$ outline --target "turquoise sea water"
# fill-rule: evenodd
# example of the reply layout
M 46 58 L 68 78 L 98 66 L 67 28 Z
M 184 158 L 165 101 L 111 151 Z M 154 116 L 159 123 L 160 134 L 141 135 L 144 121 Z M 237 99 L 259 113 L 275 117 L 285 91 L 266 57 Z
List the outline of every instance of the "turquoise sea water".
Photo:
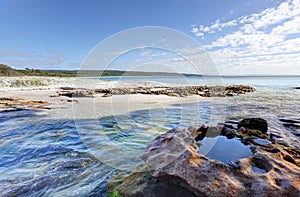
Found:
M 24 110 L 5 112 L 0 112 L 0 196 L 105 196 L 105 183 L 119 168 L 137 165 L 142 161 L 138 159 L 138 154 L 143 151 L 147 144 L 157 136 L 174 127 L 180 127 L 197 126 L 201 124 L 214 125 L 228 120 L 237 121 L 249 117 L 261 117 L 267 120 L 269 124 L 269 132 L 278 135 L 279 139 L 294 147 L 300 148 L 300 127 L 285 126 L 280 119 L 300 120 L 300 91 L 292 88 L 300 85 L 300 79 L 296 77 L 234 77 L 222 79 L 222 84 L 237 84 L 252 85 L 256 88 L 257 92 L 236 97 L 223 98 L 207 100 L 199 103 L 183 104 L 178 104 L 167 108 L 135 111 L 115 117 L 103 117 L 98 119 L 99 124 L 93 124 L 95 120 L 89 119 L 76 120 L 70 119 L 51 119 L 47 113 L 33 110 Z M 146 81 L 157 81 L 163 83 L 174 83 L 181 84 L 206 85 L 205 80 L 195 77 L 186 79 L 171 77 L 128 77 L 126 78 L 105 78 L 105 80 Z M 78 134 L 76 125 L 80 125 L 80 130 L 86 130 L 86 138 L 99 154 L 94 156 L 82 140 L 84 138 Z M 120 147 L 120 153 L 110 152 L 110 144 Z M 120 162 L 111 165 L 101 157 Z M 231 147 L 221 146 L 215 146 L 214 149 L 226 149 Z M 204 151 L 207 156 L 214 156 L 213 152 Z M 100 133 L 106 136 L 105 140 L 99 138 Z M 130 123 L 123 121 L 129 119 Z M 210 79 L 211 85 L 214 80 Z M 239 143 L 233 140 L 234 144 Z M 247 156 L 250 152 L 245 152 Z
M 232 77 L 222 77 L 200 76 L 185 76 L 169 76 L 147 77 L 148 76 L 142 77 L 134 77 L 136 76 L 128 77 L 103 77 L 99 79 L 115 81 L 153 81 L 160 82 L 164 84 L 171 83 L 185 85 L 230 85 L 235 84 L 250 85 L 263 90 L 291 89 L 294 87 L 300 87 L 300 76 L 279 77 L 273 76 L 268 76 L 262 77 L 256 76 Z

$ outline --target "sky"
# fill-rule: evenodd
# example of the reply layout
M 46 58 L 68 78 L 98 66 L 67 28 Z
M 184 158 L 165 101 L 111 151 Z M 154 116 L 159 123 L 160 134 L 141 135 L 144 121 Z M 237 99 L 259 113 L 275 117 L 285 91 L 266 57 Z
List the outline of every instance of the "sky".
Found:
M 300 75 L 300 0 L 205 0 L 189 0 L 185 1 L 179 0 L 133 0 L 127 1 L 115 0 L 0 0 L 0 23 L 1 27 L 0 42 L 0 62 L 16 68 L 58 69 L 79 69 L 85 59 L 98 44 L 121 31 L 144 26 L 156 26 L 170 28 L 183 33 L 197 42 L 210 58 L 214 65 L 222 75 Z M 126 69 L 126 64 L 148 64 L 155 62 L 159 64 L 169 64 L 169 67 L 175 67 L 180 57 L 162 50 L 144 48 L 123 56 L 114 62 L 115 68 Z M 197 59 L 202 55 L 196 47 L 184 48 L 186 56 Z M 120 42 L 113 44 L 111 53 L 118 49 Z

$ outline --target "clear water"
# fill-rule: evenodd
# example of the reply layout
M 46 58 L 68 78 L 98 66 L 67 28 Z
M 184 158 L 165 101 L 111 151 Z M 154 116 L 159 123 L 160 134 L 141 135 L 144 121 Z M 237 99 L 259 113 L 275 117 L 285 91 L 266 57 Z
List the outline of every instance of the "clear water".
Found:
M 224 79 L 225 83 L 254 85 L 258 91 L 254 93 L 228 98 L 213 98 L 208 101 L 190 104 L 182 104 L 174 105 L 168 108 L 137 111 L 117 117 L 104 117 L 97 120 L 100 124 L 94 125 L 92 120 L 85 119 L 79 120 L 81 129 L 86 131 L 86 136 L 79 135 L 74 120 L 68 119 L 51 119 L 50 111 L 44 112 L 29 110 L 6 112 L 0 113 L 0 196 L 105 196 L 105 183 L 117 169 L 113 166 L 107 165 L 101 157 L 119 161 L 119 166 L 133 166 L 141 162 L 137 157 L 150 141 L 160 134 L 174 127 L 180 127 L 197 126 L 201 124 L 214 125 L 225 120 L 232 120 L 237 121 L 247 117 L 261 117 L 267 120 L 269 124 L 269 132 L 281 137 L 277 139 L 299 149 L 300 131 L 298 127 L 285 127 L 279 120 L 280 118 L 296 120 L 300 120 L 300 90 L 293 90 L 293 86 L 300 86 L 300 78 L 255 78 L 238 78 Z M 120 148 L 120 154 L 112 153 L 106 143 L 100 136 L 104 133 L 110 142 Z M 83 141 L 84 136 L 96 149 L 97 155 L 92 154 Z M 124 116 L 130 117 L 131 121 L 127 122 Z M 221 151 L 225 147 L 221 147 L 214 147 Z M 237 158 L 226 158 L 223 162 Z M 228 146 L 227 142 L 219 145 Z M 199 79 L 188 79 L 197 81 Z M 151 81 L 150 78 L 144 80 Z M 204 146 L 199 149 L 204 150 Z M 235 146 L 230 146 L 225 149 Z
M 200 145 L 199 146 L 199 153 L 205 155 L 209 158 L 216 160 L 218 160 L 226 164 L 230 163 L 234 163 L 240 159 L 249 157 L 253 154 L 250 148 L 250 145 L 244 145 L 238 138 L 234 138 L 229 140 L 224 136 L 217 136 L 219 137 L 209 138 L 205 137 L 202 141 L 199 141 Z

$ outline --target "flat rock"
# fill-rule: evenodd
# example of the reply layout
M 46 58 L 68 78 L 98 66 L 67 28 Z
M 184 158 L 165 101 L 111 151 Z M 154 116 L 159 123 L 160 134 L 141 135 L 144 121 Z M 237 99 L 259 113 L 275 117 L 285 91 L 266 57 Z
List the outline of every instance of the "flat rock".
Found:
M 80 88 L 76 89 L 74 88 L 62 87 L 58 93 L 58 96 L 77 97 L 91 97 L 96 94 L 104 94 L 103 97 L 106 97 L 114 95 L 137 94 L 161 95 L 183 97 L 193 95 L 197 95 L 203 97 L 217 97 L 234 96 L 240 94 L 244 94 L 250 92 L 254 92 L 255 90 L 252 86 L 236 85 L 232 86 L 188 86 L 166 87 L 133 87 L 135 88 L 124 87 L 92 89 L 84 89 Z
M 0 111 L 8 111 L 17 110 L 30 109 L 34 110 L 43 109 L 52 109 L 48 106 L 50 105 L 47 101 L 37 100 L 30 100 L 18 98 L 10 98 L 2 97 L 4 98 L 0 98 Z
M 238 162 L 228 165 L 216 160 L 209 159 L 203 155 L 199 154 L 197 142 L 194 139 L 199 136 L 204 129 L 200 127 L 196 128 L 182 129 L 179 128 L 173 129 L 159 136 L 150 143 L 140 157 L 143 159 L 151 176 L 146 175 L 145 172 L 134 173 L 124 178 L 117 184 L 108 184 L 109 191 L 114 191 L 123 196 L 149 196 L 150 191 L 156 180 L 167 182 L 163 184 L 172 183 L 173 179 L 176 184 L 184 188 L 187 193 L 191 192 L 194 196 L 300 196 L 300 151 L 296 149 L 276 144 L 259 145 L 253 146 L 254 154 L 248 158 L 240 159 Z M 161 194 L 159 189 L 152 191 L 153 196 L 167 196 Z M 176 195 L 176 190 L 170 190 L 168 194 L 170 196 Z

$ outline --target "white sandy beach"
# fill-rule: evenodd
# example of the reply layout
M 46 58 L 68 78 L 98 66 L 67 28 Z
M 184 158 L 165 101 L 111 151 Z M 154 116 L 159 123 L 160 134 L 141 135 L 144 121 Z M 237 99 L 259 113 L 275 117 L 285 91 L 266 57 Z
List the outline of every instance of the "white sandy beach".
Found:
M 142 94 L 124 95 L 114 95 L 110 97 L 101 97 L 103 94 L 98 94 L 91 98 L 87 97 L 70 98 L 64 96 L 54 97 L 50 97 L 50 95 L 56 95 L 60 87 L 100 88 L 123 87 L 149 87 L 165 85 L 160 83 L 152 82 L 121 82 L 103 81 L 85 78 L 65 78 L 43 77 L 0 77 L 0 85 L 1 89 L 0 91 L 1 97 L 18 98 L 32 100 L 37 100 L 48 101 L 50 104 L 51 111 L 50 115 L 54 118 L 60 119 L 65 118 L 69 119 L 76 118 L 84 119 L 85 118 L 97 118 L 107 116 L 126 114 L 131 111 L 160 108 L 165 108 L 172 104 L 191 103 L 197 102 L 201 100 L 204 101 L 212 98 L 205 98 L 194 95 L 195 96 L 181 97 L 172 97 L 164 95 L 146 95 Z M 44 84 L 43 86 L 31 85 L 32 81 Z M 17 82 L 24 85 L 10 87 Z M 48 111 L 44 111 L 43 113 L 48 113 Z

